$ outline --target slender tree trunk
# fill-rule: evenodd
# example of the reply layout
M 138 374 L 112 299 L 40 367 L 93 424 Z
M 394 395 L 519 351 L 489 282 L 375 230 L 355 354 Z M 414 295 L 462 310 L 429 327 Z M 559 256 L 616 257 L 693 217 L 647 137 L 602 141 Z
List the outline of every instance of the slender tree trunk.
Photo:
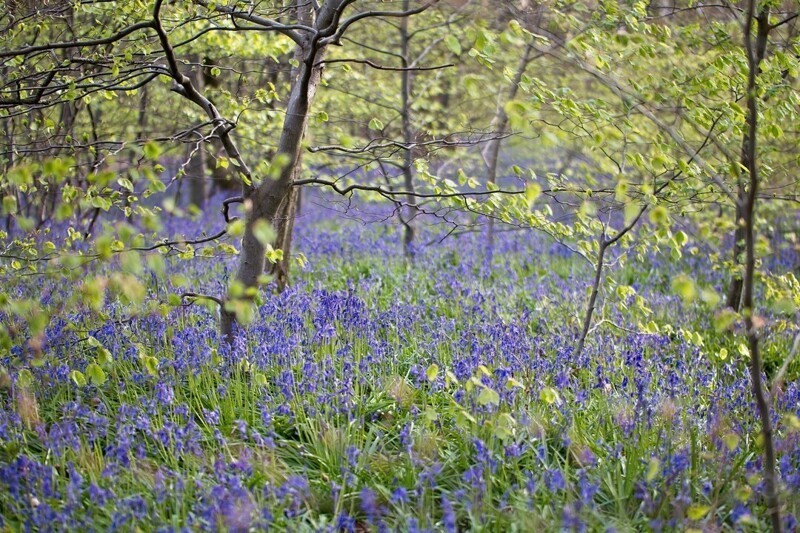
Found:
M 738 191 L 738 201 L 740 205 L 737 205 L 735 209 L 735 224 L 733 249 L 732 254 L 733 265 L 735 270 L 732 274 L 727 293 L 726 302 L 726 306 L 736 311 L 740 311 L 742 297 L 743 281 L 742 275 L 739 271 L 741 264 L 741 260 L 744 249 L 745 232 L 743 211 L 741 206 L 746 202 L 746 192 L 743 184 L 740 184 Z M 747 169 L 747 162 L 744 156 L 744 151 L 743 149 L 742 165 Z
M 504 109 L 507 102 L 514 99 L 517 93 L 520 81 L 531 59 L 532 47 L 527 46 L 517 66 L 514 78 L 507 91 L 505 101 L 498 101 L 495 115 L 492 120 L 490 130 L 499 136 L 489 141 L 482 154 L 487 174 L 486 180 L 488 184 L 495 184 L 497 176 L 497 170 L 502 139 L 508 125 L 508 116 Z M 489 216 L 487 231 L 486 254 L 486 260 L 489 264 L 493 258 L 495 235 L 495 219 Z
M 188 181 L 189 189 L 189 199 L 190 203 L 201 209 L 205 206 L 207 193 L 206 180 L 206 164 L 205 157 L 204 142 L 201 140 L 196 143 L 189 144 L 189 161 L 186 168 L 186 173 L 185 177 Z M 193 54 L 190 59 L 194 66 L 192 80 L 200 92 L 205 91 L 202 64 L 202 59 L 199 54 Z
M 298 187 L 292 187 L 275 217 L 274 224 L 276 235 L 273 248 L 283 251 L 283 257 L 275 263 L 267 263 L 267 273 L 274 276 L 278 291 L 281 292 L 290 284 L 291 252 L 294 222 L 298 210 L 301 191 Z M 314 24 L 313 15 L 307 8 L 304 0 L 295 0 L 294 5 L 298 22 L 310 26 Z M 292 69 L 292 78 L 295 79 L 300 73 L 300 66 L 303 60 L 304 50 L 300 47 L 296 47 L 293 57 L 297 62 L 298 66 Z M 296 180 L 301 167 L 302 159 L 302 154 L 296 163 L 292 180 Z
M 599 250 L 595 267 L 595 275 L 589 300 L 583 322 L 582 331 L 575 349 L 574 357 L 576 358 L 582 354 L 591 324 L 602 279 L 604 264 L 604 258 L 606 250 L 608 246 L 604 233 L 600 238 L 600 242 Z
M 414 156 L 412 147 L 415 141 L 411 120 L 411 99 L 413 84 L 412 72 L 408 69 L 411 63 L 410 54 L 410 38 L 408 28 L 408 18 L 403 18 L 400 22 L 400 30 L 402 65 L 406 70 L 402 71 L 401 84 L 401 99 L 403 140 L 405 145 L 402 170 L 405 190 L 409 193 L 406 198 L 406 204 L 405 209 L 401 211 L 401 220 L 405 228 L 404 237 L 404 252 L 407 257 L 412 258 L 414 254 L 413 243 L 415 232 L 415 218 L 417 214 L 417 209 L 413 175 Z M 410 7 L 410 0 L 403 0 L 403 10 L 407 11 Z
M 276 237 L 274 247 L 283 251 L 283 257 L 280 261 L 269 265 L 268 273 L 274 276 L 277 284 L 278 291 L 283 291 L 290 282 L 291 250 L 294 222 L 299 206 L 299 199 L 301 195 L 301 189 L 297 187 L 293 187 L 281 207 L 275 218 L 274 225 L 275 223 Z
M 738 180 L 737 193 L 737 204 L 735 208 L 735 226 L 733 238 L 732 259 L 734 271 L 731 276 L 726 299 L 726 306 L 738 312 L 741 307 L 743 284 L 743 278 L 741 270 L 745 244 L 744 210 L 747 194 L 744 178 L 740 176 Z M 740 164 L 742 168 L 750 168 L 750 157 L 748 147 L 750 143 L 749 129 L 745 129 L 742 140 L 740 155 Z
M 596 263 L 595 264 L 595 276 L 589 301 L 583 322 L 582 331 L 577 343 L 574 355 L 576 358 L 581 355 L 590 329 L 598 295 L 601 285 L 604 266 L 604 257 L 607 249 L 613 246 L 635 227 L 648 207 L 644 205 L 635 217 L 613 237 L 606 237 L 606 230 L 604 229 L 599 240 L 599 249 Z M 669 182 L 668 180 L 654 192 L 659 193 L 668 186 Z
M 758 116 L 757 103 L 757 78 L 765 53 L 769 30 L 769 7 L 763 7 L 756 15 L 756 0 L 749 0 L 744 36 L 748 65 L 747 106 L 747 139 L 745 147 L 749 185 L 743 210 L 745 241 L 745 266 L 742 303 L 749 349 L 751 382 L 761 424 L 764 452 L 764 474 L 765 496 L 768 513 L 773 531 L 779 533 L 782 529 L 778 491 L 778 475 L 776 471 L 776 460 L 771 417 L 767 392 L 762 381 L 762 366 L 759 343 L 759 320 L 755 314 L 754 289 L 755 277 L 755 222 L 756 204 L 759 182 L 757 160 L 757 120 Z M 756 27 L 756 35 L 754 44 L 752 32 L 754 23 Z

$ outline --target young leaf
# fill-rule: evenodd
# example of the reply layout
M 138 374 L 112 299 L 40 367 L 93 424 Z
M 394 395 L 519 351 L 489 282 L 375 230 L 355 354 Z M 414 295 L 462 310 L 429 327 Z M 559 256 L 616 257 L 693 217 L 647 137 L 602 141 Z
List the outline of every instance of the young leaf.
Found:
M 376 131 L 381 131 L 384 129 L 384 125 L 380 120 L 376 118 L 372 118 L 369 123 L 369 128 Z
M 432 364 L 427 368 L 426 373 L 426 377 L 429 382 L 434 382 L 439 372 L 439 368 L 437 364 Z
M 453 54 L 458 55 L 462 54 L 462 48 L 459 41 L 454 35 L 450 34 L 445 39 L 445 43 L 447 47 Z
M 270 224 L 265 219 L 258 219 L 253 223 L 252 230 L 253 234 L 262 246 L 266 247 L 272 243 L 276 235 Z
M 93 386 L 99 386 L 103 385 L 106 381 L 106 375 L 102 368 L 96 363 L 91 363 L 86 370 L 86 374 Z
M 697 290 L 694 281 L 686 275 L 681 274 L 672 279 L 672 290 L 676 293 L 686 302 L 691 302 L 697 297 Z
M 79 387 L 84 387 L 87 382 L 85 377 L 83 373 L 77 370 L 73 370 L 70 374 L 71 380 Z
M 478 403 L 484 406 L 489 405 L 499 405 L 500 401 L 499 393 L 488 387 L 484 387 L 478 397 Z
M 544 387 L 540 392 L 539 396 L 542 401 L 549 405 L 551 405 L 557 402 L 559 398 L 557 391 L 550 387 Z
M 710 507 L 706 505 L 696 504 L 691 504 L 687 510 L 687 517 L 691 520 L 700 520 L 704 518 L 708 513 L 710 511 Z

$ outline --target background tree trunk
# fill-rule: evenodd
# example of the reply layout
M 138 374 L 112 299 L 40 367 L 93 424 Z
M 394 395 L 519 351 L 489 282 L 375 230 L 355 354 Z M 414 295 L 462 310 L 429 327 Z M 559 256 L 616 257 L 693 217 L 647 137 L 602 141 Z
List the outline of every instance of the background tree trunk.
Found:
M 186 169 L 185 177 L 188 181 L 189 191 L 189 201 L 200 209 L 204 208 L 207 195 L 206 176 L 206 167 L 204 143 L 202 140 L 196 143 L 192 142 L 189 146 L 189 159 Z M 202 62 L 202 58 L 195 53 L 190 59 L 193 66 L 192 80 L 200 92 L 205 91 Z
M 408 29 L 408 18 L 404 17 L 400 22 L 401 56 L 402 65 L 404 69 L 401 79 L 401 112 L 403 139 L 405 145 L 402 169 L 405 190 L 409 193 L 406 198 L 405 207 L 399 215 L 404 226 L 404 249 L 406 257 L 413 258 L 414 253 L 413 244 L 415 233 L 415 218 L 417 214 L 417 209 L 414 183 L 413 168 L 414 163 L 413 146 L 415 139 L 411 121 L 411 101 L 413 82 L 412 72 L 409 68 L 411 64 L 410 53 L 410 37 Z M 403 0 L 403 10 L 407 11 L 410 7 L 410 0 Z
M 496 183 L 500 149 L 502 141 L 502 134 L 506 131 L 508 124 L 508 116 L 505 110 L 505 105 L 516 96 L 519 84 L 531 59 L 532 46 L 527 46 L 518 64 L 514 78 L 507 91 L 505 101 L 498 100 L 495 115 L 492 120 L 490 128 L 497 137 L 489 141 L 482 154 L 487 173 L 486 182 L 492 185 Z M 487 230 L 486 253 L 486 262 L 490 263 L 493 256 L 495 236 L 495 219 L 489 216 Z
M 726 302 L 726 306 L 736 311 L 740 311 L 742 297 L 743 281 L 742 274 L 738 270 L 741 266 L 741 260 L 744 249 L 745 232 L 744 223 L 744 214 L 741 206 L 746 200 L 746 193 L 743 184 L 739 186 L 738 195 L 739 204 L 735 209 L 735 223 L 736 225 L 733 236 L 734 240 L 732 253 L 733 267 L 737 270 L 732 273 L 727 293 Z M 744 156 L 742 159 L 742 165 L 747 169 L 747 162 Z

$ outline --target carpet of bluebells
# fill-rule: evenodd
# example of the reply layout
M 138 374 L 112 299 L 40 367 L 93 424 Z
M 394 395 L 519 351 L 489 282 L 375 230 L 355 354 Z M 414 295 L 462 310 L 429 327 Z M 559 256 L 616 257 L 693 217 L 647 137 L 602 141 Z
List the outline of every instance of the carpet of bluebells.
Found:
M 0 391 L 0 530 L 219 531 L 500 531 L 761 530 L 767 526 L 762 499 L 761 450 L 745 358 L 736 352 L 734 334 L 714 333 L 708 308 L 685 303 L 668 289 L 671 275 L 685 271 L 714 278 L 703 253 L 676 261 L 654 254 L 611 274 L 628 282 L 652 309 L 654 321 L 675 326 L 666 333 L 642 333 L 624 305 L 606 308 L 582 355 L 573 351 L 592 269 L 562 247 L 533 232 L 499 232 L 492 263 L 486 263 L 481 232 L 456 234 L 440 241 L 435 227 L 423 233 L 413 266 L 403 256 L 400 231 L 383 223 L 363 223 L 325 215 L 315 206 L 304 206 L 294 243 L 309 263 L 295 270 L 294 284 L 281 294 L 265 293 L 258 315 L 232 346 L 220 345 L 214 305 L 166 305 L 185 290 L 222 295 L 235 264 L 221 257 L 168 258 L 166 275 L 147 277 L 148 301 L 165 303 L 142 313 L 109 297 L 101 310 L 57 305 L 77 289 L 57 278 L 3 281 L 11 298 L 35 295 L 56 312 L 39 347 L 20 336 L 0 364 L 8 373 Z M 789 378 L 773 400 L 785 527 L 795 531 L 800 503 L 800 381 Z M 198 221 L 176 219 L 166 222 L 171 234 L 197 235 Z M 770 332 L 766 343 L 785 349 L 795 331 Z M 678 332 L 679 327 L 705 334 L 703 345 Z M 12 394 L 22 375 L 30 382 L 27 395 Z M 43 352 L 43 363 L 29 364 L 36 350 Z M 95 267 L 114 271 L 115 262 Z M 716 355 L 726 345 L 731 356 Z

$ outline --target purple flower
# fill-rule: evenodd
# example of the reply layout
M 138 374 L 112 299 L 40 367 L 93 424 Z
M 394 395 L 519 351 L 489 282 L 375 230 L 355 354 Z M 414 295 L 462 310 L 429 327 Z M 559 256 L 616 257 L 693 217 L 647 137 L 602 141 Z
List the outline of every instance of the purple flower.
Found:
M 450 502 L 446 495 L 442 494 L 441 498 L 442 518 L 442 523 L 445 530 L 449 533 L 455 533 L 457 530 L 456 515 Z
M 360 493 L 360 506 L 363 513 L 367 516 L 369 523 L 373 524 L 378 520 L 383 513 L 383 510 L 380 505 L 377 496 L 374 491 L 367 487 L 363 487 Z
M 396 505 L 401 505 L 409 502 L 409 495 L 407 490 L 403 487 L 396 487 L 392 492 L 390 498 L 391 502 Z

